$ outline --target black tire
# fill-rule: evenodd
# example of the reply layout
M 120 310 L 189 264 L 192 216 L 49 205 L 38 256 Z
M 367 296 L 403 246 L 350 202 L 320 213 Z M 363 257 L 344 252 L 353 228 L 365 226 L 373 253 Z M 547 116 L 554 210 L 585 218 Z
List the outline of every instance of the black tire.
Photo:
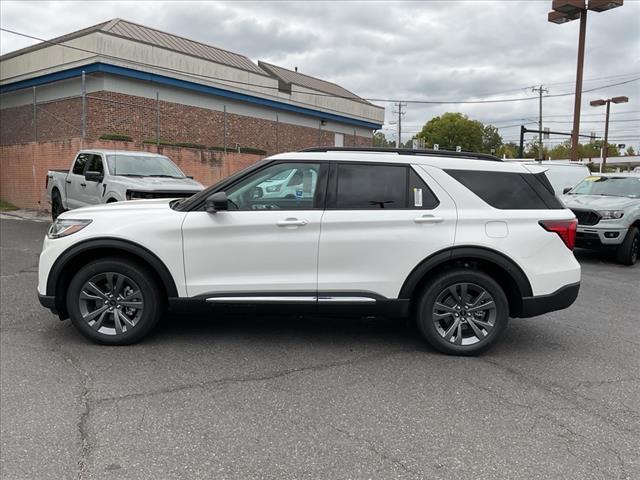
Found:
M 626 265 L 633 265 L 638 261 L 640 245 L 640 230 L 636 227 L 630 227 L 622 244 L 618 248 L 616 252 L 616 260 L 620 263 Z
M 139 341 L 156 326 L 164 310 L 165 300 L 162 295 L 162 291 L 153 274 L 144 267 L 130 260 L 112 257 L 108 257 L 91 262 L 79 270 L 71 280 L 66 296 L 67 308 L 71 321 L 84 336 L 97 343 L 108 345 L 128 345 Z M 89 323 L 93 314 L 102 309 L 103 313 L 96 317 L 92 327 Z M 109 289 L 109 279 L 121 286 L 119 291 L 116 284 L 113 289 Z M 90 281 L 102 294 L 88 287 Z M 98 300 L 86 300 L 87 294 Z M 130 304 L 130 308 L 119 303 Z M 133 323 L 126 323 L 126 319 Z M 133 307 L 140 304 L 139 308 Z
M 58 190 L 54 189 L 52 192 L 52 205 L 51 210 L 52 216 L 52 220 L 55 221 L 59 215 L 65 212 L 65 210 L 63 207 L 60 194 Z
M 478 354 L 492 346 L 502 335 L 508 323 L 509 306 L 505 293 L 498 283 L 485 273 L 469 269 L 454 269 L 439 274 L 427 285 L 418 299 L 415 312 L 417 325 L 422 335 L 433 348 L 447 354 L 468 356 Z M 453 335 L 446 340 L 446 336 L 453 331 Z M 477 300 L 475 307 L 472 303 Z M 460 300 L 464 296 L 464 301 Z

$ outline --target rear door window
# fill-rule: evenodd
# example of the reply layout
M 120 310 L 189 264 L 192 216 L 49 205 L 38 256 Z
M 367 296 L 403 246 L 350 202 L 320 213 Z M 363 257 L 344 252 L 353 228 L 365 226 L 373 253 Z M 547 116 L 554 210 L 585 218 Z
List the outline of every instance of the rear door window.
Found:
M 336 208 L 341 209 L 393 209 L 406 208 L 408 195 L 407 180 L 407 171 L 405 166 L 374 165 L 368 164 L 339 164 L 337 175 Z
M 336 178 L 334 185 L 335 200 L 329 203 L 329 208 L 346 209 L 433 209 L 438 205 L 439 201 L 425 182 L 412 167 L 405 165 L 395 165 L 356 163 L 342 163 L 335 166 Z

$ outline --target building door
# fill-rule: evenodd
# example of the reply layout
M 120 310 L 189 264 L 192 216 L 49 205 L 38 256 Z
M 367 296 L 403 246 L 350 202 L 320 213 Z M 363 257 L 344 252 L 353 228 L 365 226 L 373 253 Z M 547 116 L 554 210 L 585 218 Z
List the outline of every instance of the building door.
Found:
M 343 147 L 344 145 L 344 135 L 341 133 L 335 133 L 334 138 L 334 146 L 337 147 Z

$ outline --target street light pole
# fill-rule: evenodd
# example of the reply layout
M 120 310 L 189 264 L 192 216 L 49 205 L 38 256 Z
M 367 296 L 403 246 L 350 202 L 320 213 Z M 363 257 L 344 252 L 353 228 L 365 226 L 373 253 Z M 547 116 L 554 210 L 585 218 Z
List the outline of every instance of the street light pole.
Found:
M 605 166 L 608 155 L 608 137 L 609 123 L 610 109 L 611 99 L 606 99 L 606 109 L 605 126 L 604 143 L 603 147 L 602 164 L 601 163 L 603 169 Z
M 580 122 L 581 101 L 583 77 L 584 60 L 587 14 L 587 8 L 581 10 L 580 15 L 580 20 L 579 39 L 577 65 L 576 80 L 574 106 L 573 125 L 572 134 L 571 161 L 578 161 L 578 155 L 579 134 Z
M 583 73 L 587 16 L 587 11 L 603 12 L 623 5 L 624 0 L 587 0 L 556 0 L 552 0 L 552 11 L 548 13 L 548 21 L 557 24 L 561 24 L 580 19 L 580 27 L 577 64 L 574 109 L 572 136 L 571 161 L 577 161 L 578 157 L 578 148 L 580 121 L 580 115 Z
M 622 103 L 627 103 L 630 99 L 626 96 L 619 96 L 606 99 L 600 99 L 591 101 L 590 104 L 593 107 L 603 106 L 606 105 L 605 127 L 604 142 L 602 149 L 602 159 L 601 168 L 603 169 L 606 163 L 608 155 L 608 132 L 609 128 L 610 108 L 611 103 L 617 104 Z

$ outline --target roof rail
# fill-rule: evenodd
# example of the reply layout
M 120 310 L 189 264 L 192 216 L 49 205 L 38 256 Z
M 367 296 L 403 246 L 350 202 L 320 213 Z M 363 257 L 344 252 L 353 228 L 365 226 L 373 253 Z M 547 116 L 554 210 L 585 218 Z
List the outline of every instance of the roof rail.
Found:
M 428 156 L 436 156 L 451 157 L 482 160 L 497 161 L 502 162 L 502 159 L 490 154 L 467 152 L 462 152 L 443 150 L 411 149 L 405 148 L 362 147 L 310 147 L 299 151 L 302 152 L 367 152 L 396 153 L 401 155 Z

